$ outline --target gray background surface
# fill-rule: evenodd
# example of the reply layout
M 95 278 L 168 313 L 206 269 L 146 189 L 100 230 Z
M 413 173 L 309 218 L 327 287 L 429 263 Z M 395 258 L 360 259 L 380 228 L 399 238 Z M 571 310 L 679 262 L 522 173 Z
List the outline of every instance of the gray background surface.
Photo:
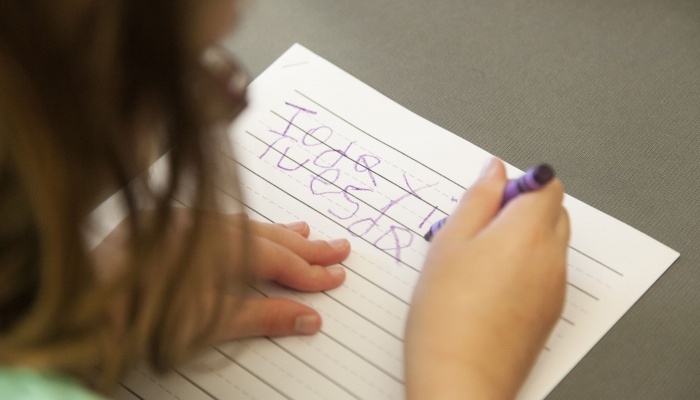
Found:
M 551 393 L 548 399 L 700 399 L 700 162 L 700 0 L 531 0 L 250 0 L 245 2 L 240 27 L 226 42 L 254 77 L 297 41 L 414 112 L 522 169 L 544 160 L 553 164 L 568 193 L 644 232 L 681 253 L 678 260 Z

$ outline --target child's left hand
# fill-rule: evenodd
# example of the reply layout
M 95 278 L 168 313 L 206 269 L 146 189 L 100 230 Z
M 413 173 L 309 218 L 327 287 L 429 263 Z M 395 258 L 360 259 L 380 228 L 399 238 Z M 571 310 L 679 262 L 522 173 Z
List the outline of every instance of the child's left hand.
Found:
M 307 240 L 310 232 L 308 224 L 301 222 L 287 225 L 263 223 L 249 220 L 252 235 L 253 259 L 250 268 L 253 278 L 273 281 L 290 288 L 303 291 L 314 292 L 332 289 L 342 284 L 345 278 L 345 270 L 337 264 L 349 255 L 350 245 L 346 238 L 329 241 Z M 250 297 L 245 299 L 242 307 L 224 328 L 221 336 L 221 340 L 252 336 L 278 336 L 316 333 L 321 328 L 321 319 L 318 313 L 310 307 L 291 300 L 280 298 Z
M 221 240 L 217 248 L 208 247 L 202 250 L 208 255 L 196 261 L 212 264 L 192 266 L 209 272 L 201 275 L 205 291 L 192 300 L 191 305 L 199 308 L 200 312 L 188 314 L 190 319 L 179 322 L 178 333 L 183 341 L 215 312 L 221 318 L 213 335 L 215 341 L 221 341 L 254 336 L 279 336 L 317 333 L 322 325 L 320 315 L 310 307 L 288 299 L 248 295 L 250 281 L 267 280 L 295 290 L 310 292 L 328 290 L 341 285 L 346 276 L 342 266 L 336 265 L 350 254 L 350 243 L 345 239 L 326 241 L 308 239 L 310 231 L 308 223 L 300 222 L 286 225 L 265 223 L 254 221 L 241 214 L 230 215 L 213 213 L 202 216 L 210 226 L 217 225 L 214 231 L 216 238 L 204 236 L 204 240 Z M 129 228 L 127 222 L 122 222 L 93 252 L 99 280 L 105 282 L 115 279 L 127 259 Z M 186 208 L 174 210 L 172 229 L 168 230 L 167 249 L 154 255 L 160 263 L 144 279 L 161 283 L 165 270 L 176 264 L 182 248 L 191 237 L 191 214 Z M 128 301 L 119 295 L 112 304 L 115 331 L 123 330 Z M 240 270 L 246 253 L 249 259 L 245 261 L 245 270 Z M 143 212 L 143 218 L 150 218 L 149 212 Z

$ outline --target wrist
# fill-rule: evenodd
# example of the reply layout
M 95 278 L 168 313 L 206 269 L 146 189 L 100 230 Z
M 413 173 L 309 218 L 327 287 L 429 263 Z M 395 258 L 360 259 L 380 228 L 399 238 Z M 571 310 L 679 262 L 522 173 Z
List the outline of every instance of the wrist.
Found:
M 491 335 L 473 328 L 461 330 L 461 332 L 470 332 L 456 337 L 450 334 L 435 336 L 435 329 L 430 336 L 424 332 L 412 332 L 407 336 L 406 347 L 406 385 L 407 399 L 412 400 L 484 399 L 489 400 L 513 399 L 517 394 L 533 362 L 524 349 L 511 346 L 506 335 L 493 334 L 493 330 L 488 330 Z
M 480 366 L 465 365 L 464 363 L 455 363 L 445 362 L 432 366 L 428 364 L 418 370 L 407 373 L 406 380 L 406 394 L 407 400 L 455 400 L 459 399 L 500 400 L 509 400 L 515 398 L 521 382 L 504 380 L 502 374 L 494 374 Z

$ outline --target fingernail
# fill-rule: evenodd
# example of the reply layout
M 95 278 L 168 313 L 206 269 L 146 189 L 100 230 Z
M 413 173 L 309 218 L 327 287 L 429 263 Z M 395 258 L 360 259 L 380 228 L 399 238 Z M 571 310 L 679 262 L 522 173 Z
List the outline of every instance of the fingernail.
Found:
M 346 239 L 336 239 L 328 242 L 329 245 L 334 249 L 344 249 L 348 247 L 349 247 L 349 241 Z
M 495 173 L 497 164 L 497 159 L 494 157 L 489 157 L 489 158 L 485 163 L 482 168 L 480 175 L 483 178 L 492 176 Z
M 301 334 L 311 334 L 315 333 L 320 329 L 321 321 L 319 316 L 314 314 L 309 314 L 307 315 L 302 315 L 296 318 L 294 330 L 298 333 Z
M 326 266 L 326 271 L 331 275 L 334 277 L 342 277 L 346 274 L 344 268 L 338 265 L 332 265 L 327 267 Z
M 307 230 L 309 225 L 305 222 L 301 221 L 300 222 L 296 222 L 283 225 L 288 229 L 297 232 L 303 232 Z

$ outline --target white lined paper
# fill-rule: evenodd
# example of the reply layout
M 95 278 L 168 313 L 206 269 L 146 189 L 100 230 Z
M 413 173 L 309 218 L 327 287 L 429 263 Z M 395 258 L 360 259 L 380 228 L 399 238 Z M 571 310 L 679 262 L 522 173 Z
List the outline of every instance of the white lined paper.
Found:
M 252 218 L 274 222 L 309 221 L 313 238 L 347 237 L 354 247 L 351 256 L 342 263 L 349 273 L 344 286 L 326 293 L 299 293 L 264 284 L 257 288 L 262 295 L 287 297 L 315 307 L 324 318 L 323 331 L 314 337 L 262 338 L 225 344 L 168 378 L 149 378 L 141 368 L 123 382 L 132 394 L 145 399 L 167 399 L 182 393 L 182 398 L 403 399 L 403 328 L 408 306 L 428 245 L 421 237 L 432 223 L 448 215 L 470 183 L 475 180 L 488 153 L 408 111 L 301 46 L 296 44 L 254 81 L 249 88 L 249 108 L 230 129 L 239 168 L 246 206 Z M 632 228 L 568 196 L 564 201 L 572 221 L 566 308 L 519 397 L 523 399 L 542 399 L 678 257 L 678 253 Z M 515 176 L 521 172 L 509 165 L 509 175 Z

